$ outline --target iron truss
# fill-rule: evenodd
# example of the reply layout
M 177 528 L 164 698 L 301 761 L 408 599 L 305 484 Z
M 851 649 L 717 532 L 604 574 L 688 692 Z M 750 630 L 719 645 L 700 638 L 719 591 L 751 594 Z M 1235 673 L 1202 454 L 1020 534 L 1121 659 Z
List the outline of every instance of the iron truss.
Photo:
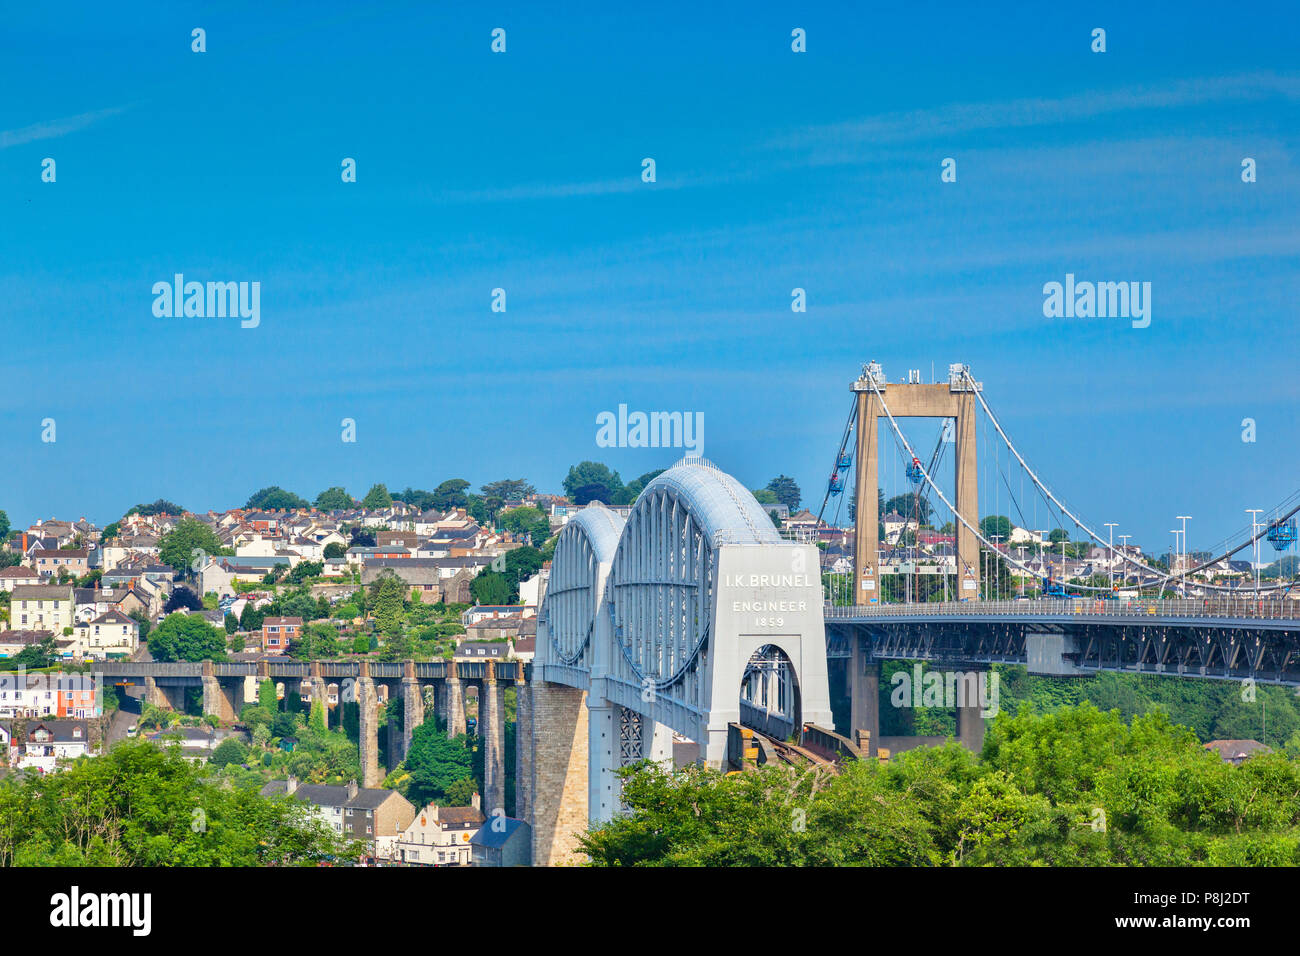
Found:
M 587 653 L 595 623 L 595 590 L 599 560 L 583 526 L 574 521 L 562 531 L 557 540 L 551 575 L 545 597 L 543 614 L 556 657 L 561 663 L 588 668 Z
M 1026 664 L 1026 634 L 1056 634 L 1067 638 L 1065 661 L 1084 671 L 1107 671 L 1207 679 L 1242 680 L 1300 686 L 1300 627 L 1287 630 L 1205 624 L 1028 623 L 1024 622 L 844 623 L 826 620 L 828 647 L 840 651 L 835 656 L 844 657 L 855 641 L 864 641 L 870 657 L 881 659 L 927 660 L 956 665 L 999 663 Z
M 611 569 L 606 594 L 615 636 L 625 670 L 620 676 L 697 708 L 704 702 L 703 667 L 708 648 L 709 626 L 716 584 L 716 553 L 691 500 L 672 488 L 651 484 L 637 501 L 628 519 Z

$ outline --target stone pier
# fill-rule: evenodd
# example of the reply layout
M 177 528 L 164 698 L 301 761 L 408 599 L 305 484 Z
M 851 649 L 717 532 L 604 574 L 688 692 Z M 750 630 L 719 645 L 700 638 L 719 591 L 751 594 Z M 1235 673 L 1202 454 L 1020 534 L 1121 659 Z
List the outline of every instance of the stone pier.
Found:
M 406 661 L 404 665 L 404 675 L 402 681 L 403 715 L 402 734 L 399 760 L 404 758 L 409 752 L 414 730 L 423 723 L 425 706 L 423 690 L 415 675 L 415 666 L 413 661 Z
M 224 722 L 230 722 L 236 718 L 238 710 L 238 702 L 231 697 L 240 689 L 235 686 L 226 687 L 215 677 L 213 661 L 205 660 L 202 665 L 202 711 L 204 715 L 212 715 Z
M 448 667 L 448 674 L 445 681 L 447 694 L 446 711 L 447 734 L 450 739 L 466 732 L 466 722 L 464 692 L 461 680 L 457 674 L 456 661 L 450 661 Z
M 872 660 L 861 638 L 853 641 L 848 673 L 850 701 L 850 732 L 845 735 L 856 742 L 861 731 L 869 734 L 870 752 L 865 756 L 875 756 L 880 735 L 880 703 L 879 692 L 880 666 L 878 661 Z
M 327 730 L 329 726 L 329 715 L 328 696 L 326 684 L 323 678 L 319 661 L 313 660 L 310 664 L 309 676 L 308 680 L 312 705 L 319 703 L 323 712 L 324 722 Z
M 374 788 L 379 786 L 382 781 L 378 758 L 378 740 L 379 702 L 374 682 L 370 675 L 368 661 L 363 660 L 360 664 L 360 674 L 356 683 L 359 714 L 359 742 L 360 758 L 364 788 Z
M 533 829 L 533 865 L 557 865 L 578 863 L 583 859 L 578 850 L 578 838 L 588 827 L 589 718 L 585 691 L 536 679 L 531 685 L 530 723 L 526 731 L 521 723 L 519 736 L 529 735 L 531 739 L 531 779 L 524 783 L 528 789 Z
M 488 660 L 486 676 L 479 689 L 479 709 L 478 728 L 484 744 L 483 813 L 490 818 L 498 811 L 504 814 L 505 794 L 504 732 L 504 687 L 496 678 L 494 661 Z

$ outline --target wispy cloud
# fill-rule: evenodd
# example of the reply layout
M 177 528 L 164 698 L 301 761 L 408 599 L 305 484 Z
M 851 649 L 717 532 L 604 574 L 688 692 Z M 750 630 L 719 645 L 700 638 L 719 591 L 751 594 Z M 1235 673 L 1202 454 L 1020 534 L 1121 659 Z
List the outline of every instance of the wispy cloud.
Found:
M 985 130 L 1020 129 L 1083 121 L 1108 114 L 1230 103 L 1255 102 L 1277 97 L 1300 101 L 1300 76 L 1271 73 L 1254 73 L 1235 76 L 1188 79 L 1169 83 L 1073 94 L 1055 98 L 1034 98 L 976 103 L 962 103 L 891 113 L 850 121 L 803 128 L 770 144 L 778 147 L 793 148 L 830 143 L 865 140 L 877 143 L 915 141 Z
M 439 201 L 451 203 L 468 203 L 551 199 L 624 194 L 648 190 L 672 190 L 710 185 L 726 180 L 721 176 L 705 177 L 678 176 L 650 184 L 643 183 L 638 172 L 634 172 L 628 176 L 617 179 L 549 184 L 539 183 L 481 190 L 451 191 L 435 194 Z
M 85 128 L 101 120 L 122 113 L 127 107 L 113 107 L 33 124 L 29 126 L 13 130 L 0 131 L 0 150 L 42 140 L 58 138 Z

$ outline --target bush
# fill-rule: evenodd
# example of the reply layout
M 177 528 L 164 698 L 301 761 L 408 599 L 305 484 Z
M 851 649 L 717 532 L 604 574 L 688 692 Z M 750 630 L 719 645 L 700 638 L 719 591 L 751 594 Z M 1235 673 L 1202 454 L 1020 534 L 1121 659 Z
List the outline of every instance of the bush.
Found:
M 248 751 L 246 746 L 238 739 L 234 737 L 228 737 L 215 748 L 209 760 L 211 764 L 219 768 L 232 764 L 242 764 L 247 759 Z

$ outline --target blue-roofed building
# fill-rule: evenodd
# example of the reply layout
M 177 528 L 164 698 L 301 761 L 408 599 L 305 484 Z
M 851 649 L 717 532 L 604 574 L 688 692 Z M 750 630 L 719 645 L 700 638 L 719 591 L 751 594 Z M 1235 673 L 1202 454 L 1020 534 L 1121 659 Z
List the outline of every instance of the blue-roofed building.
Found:
M 526 822 L 514 818 L 494 816 L 491 820 L 482 824 L 470 841 L 471 851 L 471 865 L 476 867 L 531 866 L 531 828 Z

